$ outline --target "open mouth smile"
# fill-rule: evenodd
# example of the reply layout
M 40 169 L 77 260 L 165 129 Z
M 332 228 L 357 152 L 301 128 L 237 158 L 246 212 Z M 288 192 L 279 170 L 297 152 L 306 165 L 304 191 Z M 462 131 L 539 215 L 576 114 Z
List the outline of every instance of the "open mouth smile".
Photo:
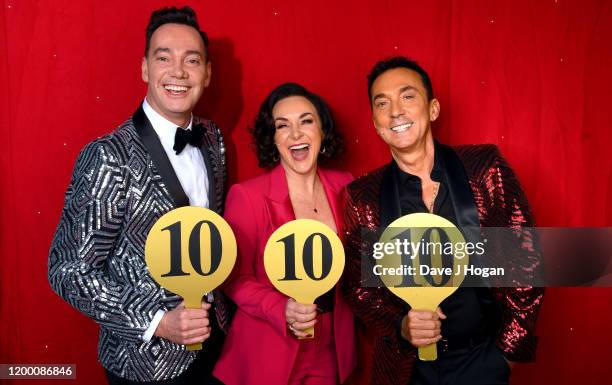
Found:
M 305 143 L 300 143 L 302 144 L 297 144 L 290 146 L 289 147 L 290 152 L 293 159 L 299 161 L 306 159 L 308 155 L 310 147 L 310 145 Z

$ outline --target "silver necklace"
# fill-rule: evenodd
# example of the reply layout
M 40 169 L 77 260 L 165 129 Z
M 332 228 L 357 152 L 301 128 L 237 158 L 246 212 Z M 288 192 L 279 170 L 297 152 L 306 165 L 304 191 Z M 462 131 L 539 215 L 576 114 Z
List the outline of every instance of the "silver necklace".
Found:
M 428 206 L 429 213 L 433 213 L 433 209 L 434 203 L 438 193 L 439 189 L 439 183 L 435 183 L 434 187 L 434 191 L 430 202 Z

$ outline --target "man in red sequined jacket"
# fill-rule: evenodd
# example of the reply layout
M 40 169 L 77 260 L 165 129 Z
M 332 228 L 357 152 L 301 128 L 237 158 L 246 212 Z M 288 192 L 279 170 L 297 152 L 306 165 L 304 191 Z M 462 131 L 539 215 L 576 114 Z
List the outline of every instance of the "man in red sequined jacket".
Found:
M 461 287 L 443 302 L 435 312 L 412 309 L 383 286 L 369 286 L 363 283 L 361 274 L 362 250 L 369 250 L 363 231 L 384 228 L 401 216 L 416 212 L 430 212 L 446 218 L 460 228 L 473 227 L 499 227 L 518 228 L 535 226 L 527 200 L 512 170 L 494 145 L 480 145 L 449 147 L 434 141 L 430 124 L 439 116 L 440 104 L 434 97 L 429 76 L 417 63 L 404 57 L 396 57 L 376 63 L 368 78 L 369 93 L 374 123 L 378 134 L 389 147 L 393 159 L 390 163 L 356 180 L 347 186 L 344 235 L 347 260 L 343 290 L 358 320 L 360 355 L 360 368 L 354 377 L 356 383 L 389 385 L 470 384 L 508 384 L 512 363 L 534 361 L 537 339 L 534 333 L 536 320 L 543 297 L 543 289 L 535 287 Z M 527 256 L 511 268 L 520 274 L 531 275 L 539 268 L 540 256 L 529 237 L 520 240 Z M 434 362 L 417 360 L 417 348 L 437 343 L 438 357 Z

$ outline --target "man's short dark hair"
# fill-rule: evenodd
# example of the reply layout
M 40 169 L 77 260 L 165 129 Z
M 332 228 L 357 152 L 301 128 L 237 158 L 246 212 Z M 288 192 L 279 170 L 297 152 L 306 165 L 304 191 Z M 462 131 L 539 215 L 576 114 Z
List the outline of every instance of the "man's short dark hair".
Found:
M 368 83 L 368 92 L 370 103 L 372 103 L 372 94 L 371 92 L 374 81 L 381 75 L 387 71 L 398 68 L 404 68 L 412 70 L 418 73 L 426 90 L 428 99 L 430 102 L 434 97 L 431 80 L 427 72 L 415 61 L 409 58 L 402 56 L 397 56 L 382 60 L 376 63 L 367 77 Z
M 276 128 L 272 111 L 277 102 L 285 98 L 293 96 L 302 96 L 312 103 L 316 110 L 320 120 L 323 133 L 319 161 L 323 158 L 335 159 L 342 153 L 344 148 L 342 137 L 336 128 L 330 109 L 322 98 L 296 83 L 284 83 L 274 89 L 261 104 L 257 117 L 255 119 L 254 126 L 251 131 L 254 141 L 259 166 L 263 168 L 272 168 L 279 160 L 279 153 L 274 141 Z
M 205 58 L 208 63 L 209 57 L 208 53 L 209 40 L 206 32 L 200 30 L 195 11 L 189 6 L 182 7 L 184 8 L 168 7 L 153 11 L 146 29 L 146 36 L 145 57 L 147 57 L 150 46 L 151 37 L 158 28 L 165 24 L 180 24 L 192 27 L 199 33 L 203 41 Z

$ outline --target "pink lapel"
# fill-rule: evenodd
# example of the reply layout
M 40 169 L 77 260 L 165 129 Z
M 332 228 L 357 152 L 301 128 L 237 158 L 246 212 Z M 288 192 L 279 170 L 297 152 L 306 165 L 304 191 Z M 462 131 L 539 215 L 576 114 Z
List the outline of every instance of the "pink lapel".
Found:
M 273 229 L 276 229 L 286 223 L 295 219 L 292 205 L 289 196 L 287 183 L 283 167 L 279 164 L 275 168 L 271 170 L 269 179 L 270 183 L 268 193 L 266 197 L 266 202 L 270 219 Z

